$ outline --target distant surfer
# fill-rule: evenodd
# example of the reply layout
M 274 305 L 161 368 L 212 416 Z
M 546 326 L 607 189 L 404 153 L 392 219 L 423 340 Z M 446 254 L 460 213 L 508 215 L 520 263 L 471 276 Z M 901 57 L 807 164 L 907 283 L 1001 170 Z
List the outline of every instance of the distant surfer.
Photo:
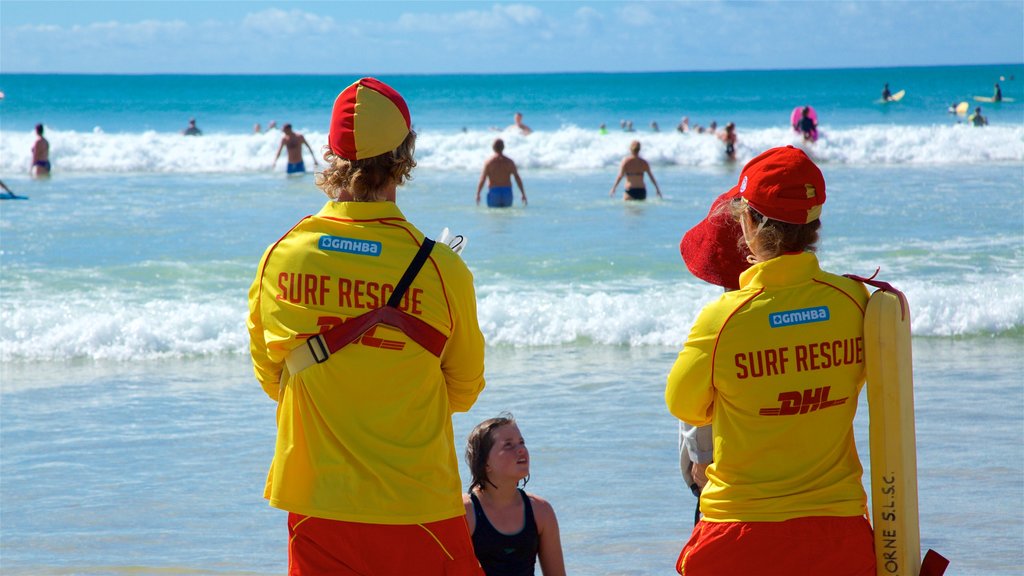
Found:
M 1003 98 L 1001 91 L 1001 87 L 997 81 L 994 86 L 993 102 L 1001 102 Z
M 514 178 L 520 192 L 523 205 L 527 206 L 527 199 L 521 179 L 514 161 L 503 154 L 505 144 L 501 138 L 493 140 L 492 148 L 494 155 L 486 161 L 483 167 L 476 193 L 476 205 L 480 203 L 482 190 L 485 182 L 489 182 L 489 189 L 487 197 L 487 206 L 492 207 L 509 207 L 513 205 L 512 179 Z
M 735 131 L 735 125 L 733 122 L 729 122 L 722 133 L 717 136 L 725 143 L 725 151 L 726 157 L 730 160 L 736 160 L 736 151 L 735 146 L 737 141 L 737 137 Z
M 610 196 L 615 196 L 617 187 L 625 176 L 626 181 L 624 197 L 625 201 L 646 200 L 647 194 L 644 179 L 645 174 L 649 176 L 656 189 L 658 198 L 663 198 L 660 189 L 647 161 L 639 156 L 641 145 L 639 141 L 635 140 L 630 143 L 630 155 L 623 158 L 617 177 L 611 189 Z
M 805 106 L 802 111 L 800 119 L 794 127 L 798 132 L 802 133 L 803 137 L 805 141 L 814 142 L 817 138 L 817 122 L 811 116 L 811 112 L 810 107 Z
M 51 172 L 51 164 L 49 160 L 49 142 L 44 136 L 44 125 L 40 123 L 35 125 L 35 131 L 37 136 L 31 150 L 32 151 L 33 161 L 31 169 L 31 176 L 38 178 L 41 177 L 48 177 Z
M 273 165 L 276 167 L 276 163 L 280 156 L 282 149 L 286 148 L 288 161 L 287 168 L 287 174 L 305 173 L 305 168 L 302 153 L 302 147 L 304 144 L 309 151 L 313 160 L 315 166 L 319 165 L 314 152 L 302 134 L 294 132 L 290 123 L 286 123 L 282 127 L 283 136 L 276 153 Z
M 188 126 L 182 132 L 183 135 L 190 136 L 197 136 L 202 135 L 202 131 L 196 126 L 196 121 L 194 117 L 189 120 Z
M 888 83 L 885 83 L 882 93 L 882 101 L 887 102 L 892 100 L 892 94 Z

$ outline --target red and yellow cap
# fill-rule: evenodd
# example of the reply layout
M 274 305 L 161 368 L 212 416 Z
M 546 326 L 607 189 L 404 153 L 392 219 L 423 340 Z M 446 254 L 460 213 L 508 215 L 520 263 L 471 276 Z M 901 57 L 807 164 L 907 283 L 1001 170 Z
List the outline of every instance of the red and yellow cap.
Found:
M 329 146 L 333 153 L 348 160 L 360 160 L 377 156 L 390 152 L 400 145 L 411 131 L 410 114 L 406 103 L 400 94 L 388 85 L 374 78 L 366 77 L 357 81 L 342 91 L 335 101 L 332 113 L 329 135 Z
M 751 160 L 742 169 L 738 184 L 725 194 L 730 198 L 741 198 L 761 214 L 771 219 L 794 224 L 805 224 L 819 219 L 822 206 L 826 199 L 824 178 L 820 170 L 804 151 L 792 146 L 770 149 Z

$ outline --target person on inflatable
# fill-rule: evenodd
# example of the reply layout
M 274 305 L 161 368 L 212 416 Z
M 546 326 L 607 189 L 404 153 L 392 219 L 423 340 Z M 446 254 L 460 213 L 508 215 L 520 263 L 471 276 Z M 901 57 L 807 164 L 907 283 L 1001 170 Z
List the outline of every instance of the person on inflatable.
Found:
M 396 90 L 374 78 L 363 78 L 341 91 L 333 106 L 325 171 L 316 175 L 316 185 L 330 198 L 318 214 L 304 218 L 265 251 L 249 294 L 248 330 L 255 375 L 267 395 L 277 402 L 277 433 L 275 450 L 264 493 L 271 506 L 288 511 L 288 574 L 402 574 L 483 576 L 466 523 L 451 414 L 470 410 L 484 386 L 484 340 L 478 324 L 473 276 L 459 256 L 446 245 L 428 239 L 407 220 L 396 204 L 397 188 L 411 178 L 416 137 L 406 102 Z
M 801 114 L 801 117 L 793 128 L 802 134 L 805 141 L 813 142 L 817 140 L 817 123 L 814 118 L 811 117 L 811 112 L 809 107 L 804 107 Z
M 802 150 L 789 146 L 767 150 L 742 169 L 738 184 L 726 194 L 723 209 L 740 223 L 741 243 L 749 249 L 751 266 L 739 275 L 739 290 L 727 292 L 702 309 L 667 379 L 665 398 L 670 413 L 692 426 L 713 425 L 713 462 L 706 468 L 707 484 L 700 495 L 701 518 L 680 553 L 675 567 L 680 575 L 798 575 L 874 576 L 875 564 L 872 529 L 867 517 L 867 496 L 862 484 L 862 467 L 854 441 L 853 421 L 866 374 L 863 323 L 868 294 L 862 283 L 820 270 L 815 253 L 826 184 L 820 170 Z M 698 226 L 714 226 L 712 215 Z

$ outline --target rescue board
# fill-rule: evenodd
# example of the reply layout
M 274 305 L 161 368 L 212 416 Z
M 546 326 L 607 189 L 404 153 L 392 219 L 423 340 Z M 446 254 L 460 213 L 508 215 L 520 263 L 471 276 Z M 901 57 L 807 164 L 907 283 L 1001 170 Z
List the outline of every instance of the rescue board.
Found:
M 966 115 L 969 109 L 969 103 L 966 101 L 962 101 L 956 106 L 955 110 L 956 114 L 961 115 Z
M 974 100 L 978 102 L 994 103 L 1005 102 L 1012 102 L 1016 101 L 1012 98 L 1008 98 L 1004 97 L 1000 101 L 996 101 L 993 97 L 981 96 L 974 96 Z
M 918 576 L 921 566 L 916 451 L 910 318 L 910 311 L 905 296 L 895 289 L 878 289 L 870 297 L 865 314 L 864 341 L 868 389 L 872 519 L 876 559 L 876 575 L 881 576 Z

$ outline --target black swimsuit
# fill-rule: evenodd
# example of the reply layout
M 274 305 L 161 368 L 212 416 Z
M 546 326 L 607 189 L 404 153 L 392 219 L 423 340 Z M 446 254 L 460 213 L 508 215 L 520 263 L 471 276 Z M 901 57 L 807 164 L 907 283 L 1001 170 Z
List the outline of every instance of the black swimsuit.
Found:
M 488 520 L 475 493 L 469 493 L 474 507 L 476 524 L 472 539 L 476 555 L 487 576 L 533 576 L 539 545 L 539 535 L 529 498 L 523 490 L 519 489 L 524 505 L 524 526 L 518 533 L 510 535 L 499 532 Z

